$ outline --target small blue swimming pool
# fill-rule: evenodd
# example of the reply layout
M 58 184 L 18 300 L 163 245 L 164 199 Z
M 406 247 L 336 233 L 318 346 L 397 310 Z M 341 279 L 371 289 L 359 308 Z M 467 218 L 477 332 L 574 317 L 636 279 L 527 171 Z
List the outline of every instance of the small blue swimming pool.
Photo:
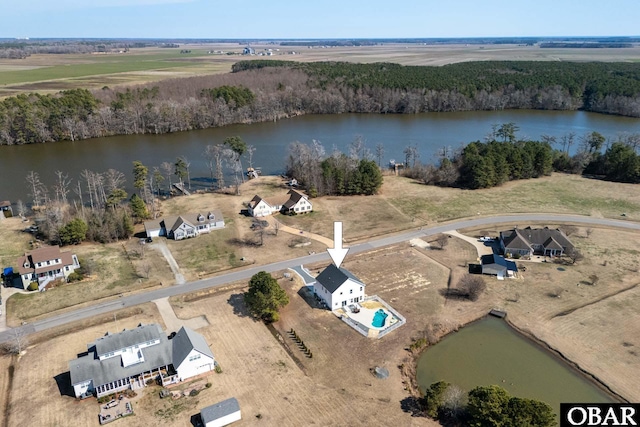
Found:
M 375 327 L 383 327 L 388 316 L 388 314 L 384 312 L 384 310 L 383 309 L 379 309 L 374 315 L 373 321 L 372 322 L 372 326 Z

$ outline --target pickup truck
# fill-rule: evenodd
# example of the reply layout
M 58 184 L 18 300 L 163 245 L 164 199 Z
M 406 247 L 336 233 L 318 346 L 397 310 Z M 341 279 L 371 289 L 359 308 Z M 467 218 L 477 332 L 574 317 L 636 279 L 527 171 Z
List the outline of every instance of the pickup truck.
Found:
M 489 242 L 494 240 L 494 239 L 488 236 L 483 236 L 478 239 L 481 242 Z

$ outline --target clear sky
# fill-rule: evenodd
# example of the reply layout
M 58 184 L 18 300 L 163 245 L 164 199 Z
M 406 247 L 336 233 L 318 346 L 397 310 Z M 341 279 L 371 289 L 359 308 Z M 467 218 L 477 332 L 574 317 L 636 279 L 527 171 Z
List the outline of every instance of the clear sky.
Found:
M 204 38 L 352 38 L 451 37 L 552 36 L 617 36 L 640 35 L 640 1 L 636 0 L 383 0 L 107 0 L 0 0 L 0 37 Z

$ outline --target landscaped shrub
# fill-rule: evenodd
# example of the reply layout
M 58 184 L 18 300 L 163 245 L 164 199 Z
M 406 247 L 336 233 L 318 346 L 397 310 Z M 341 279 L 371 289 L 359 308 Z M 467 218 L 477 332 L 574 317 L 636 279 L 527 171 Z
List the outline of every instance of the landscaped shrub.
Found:
M 215 372 L 219 374 L 220 373 L 222 373 L 222 370 L 219 364 L 216 364 L 215 367 Z
M 210 388 L 212 385 L 213 384 L 209 382 L 205 384 L 206 388 Z
M 34 291 L 38 290 L 39 287 L 38 282 L 34 281 L 30 283 L 27 288 L 28 291 Z
M 199 390 L 195 389 L 193 389 L 189 394 L 189 396 L 194 397 L 198 395 L 199 394 Z
M 84 277 L 82 273 L 78 271 L 74 271 L 68 276 L 67 280 L 69 283 L 83 280 Z

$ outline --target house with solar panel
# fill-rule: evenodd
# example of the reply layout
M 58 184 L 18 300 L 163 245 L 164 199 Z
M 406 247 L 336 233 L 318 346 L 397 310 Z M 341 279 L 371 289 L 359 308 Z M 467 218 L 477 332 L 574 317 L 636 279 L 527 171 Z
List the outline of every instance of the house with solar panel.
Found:
M 187 327 L 183 327 L 170 339 L 158 324 L 150 324 L 112 334 L 108 333 L 87 346 L 87 352 L 69 362 L 71 382 L 76 398 L 84 398 L 95 395 L 99 397 L 130 389 L 136 390 L 145 387 L 148 380 L 159 380 L 162 386 L 186 380 L 215 369 L 215 358 L 204 337 Z

